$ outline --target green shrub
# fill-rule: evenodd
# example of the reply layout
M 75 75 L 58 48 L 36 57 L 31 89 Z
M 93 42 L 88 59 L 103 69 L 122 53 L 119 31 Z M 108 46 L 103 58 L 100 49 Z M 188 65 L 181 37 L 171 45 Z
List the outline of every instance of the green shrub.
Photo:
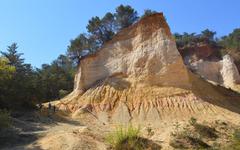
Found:
M 224 149 L 229 150 L 240 150 L 240 129 L 239 129 L 235 130 L 235 132 L 233 134 L 233 136 L 231 144 L 230 144 Z
M 181 131 L 178 130 L 178 128 L 175 129 L 176 131 L 172 133 L 173 138 L 170 142 L 170 145 L 175 148 L 178 149 L 210 149 L 211 147 L 211 145 L 207 142 L 205 142 L 210 140 L 208 139 L 215 140 L 217 137 L 218 139 L 217 131 L 216 129 L 210 126 L 203 124 L 198 123 L 196 118 L 193 118 L 193 116 L 188 122 L 190 123 Z
M 189 121 L 190 126 L 191 125 L 195 125 L 197 123 L 197 119 L 193 117 L 191 117 Z
M 173 138 L 172 140 L 171 138 L 169 145 L 176 149 L 205 149 L 210 148 L 210 146 L 202 140 L 198 133 L 193 130 L 192 130 L 189 128 L 185 128 L 181 131 L 177 130 L 176 132 L 172 134 Z M 190 121 L 189 119 L 189 124 L 192 121 L 193 124 L 197 124 L 195 119 L 191 119 Z
M 59 97 L 61 98 L 65 97 L 68 93 L 69 95 L 69 91 L 61 89 L 60 91 L 59 89 Z
M 189 121 L 189 124 L 193 126 L 196 132 L 202 137 L 214 139 L 218 138 L 218 135 L 215 133 L 217 132 L 215 128 L 210 127 L 210 126 L 198 123 L 196 118 L 191 117 Z
M 200 133 L 198 134 L 202 137 L 213 139 L 219 138 L 218 137 L 217 133 L 216 135 L 217 130 L 216 132 L 215 128 L 209 127 L 209 126 L 197 123 L 196 123 L 193 125 L 197 133 Z
M 175 138 L 170 141 L 170 146 L 174 147 L 172 148 L 181 149 L 205 149 L 210 148 L 210 146 L 199 138 L 189 134 L 178 134 Z
M 10 127 L 11 123 L 10 113 L 6 110 L 0 110 L 0 130 L 6 128 Z
M 240 129 L 236 129 L 233 135 L 234 140 L 240 141 Z
M 142 144 L 139 140 L 140 135 L 140 130 L 139 128 L 135 128 L 131 125 L 126 128 L 122 127 L 123 126 L 118 127 L 115 131 L 109 134 L 106 139 L 108 143 L 112 146 L 113 149 L 120 150 L 124 149 L 129 150 L 140 150 L 144 148 L 142 148 Z

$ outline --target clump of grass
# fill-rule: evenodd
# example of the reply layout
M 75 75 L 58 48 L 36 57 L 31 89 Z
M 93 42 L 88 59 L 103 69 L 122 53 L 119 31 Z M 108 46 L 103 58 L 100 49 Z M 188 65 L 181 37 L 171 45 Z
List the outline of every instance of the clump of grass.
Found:
M 233 135 L 233 139 L 240 142 L 240 129 L 236 129 Z
M 151 140 L 144 138 L 140 136 L 140 127 L 136 128 L 131 125 L 130 125 L 126 127 L 121 126 L 117 128 L 114 132 L 111 133 L 107 136 L 106 141 L 110 144 L 112 149 L 117 150 L 155 150 L 159 150 L 161 149 L 161 145 L 158 144 Z
M 140 131 L 140 129 L 138 128 L 136 128 L 131 125 L 129 125 L 129 126 L 125 128 L 126 127 L 121 126 L 117 128 L 114 132 L 111 133 L 107 136 L 106 141 L 111 145 L 113 149 L 120 150 L 124 149 L 129 150 L 139 149 L 140 150 L 142 146 L 141 147 L 141 143 L 139 143 Z
M 10 127 L 11 123 L 10 112 L 9 112 L 6 110 L 0 110 L 0 130 L 6 128 Z
M 231 143 L 227 146 L 226 147 L 225 149 L 228 150 L 228 149 L 231 150 L 240 150 L 240 129 L 236 129 L 233 134 Z
M 235 130 L 235 131 L 233 135 L 233 137 L 234 145 L 236 149 L 240 149 L 240 129 L 239 129 Z

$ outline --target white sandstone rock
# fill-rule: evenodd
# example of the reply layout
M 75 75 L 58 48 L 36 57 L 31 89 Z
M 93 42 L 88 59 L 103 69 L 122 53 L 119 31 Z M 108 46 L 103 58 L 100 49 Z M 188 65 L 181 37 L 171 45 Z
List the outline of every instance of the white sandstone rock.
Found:
M 229 88 L 234 87 L 235 84 L 240 84 L 240 76 L 236 66 L 233 61 L 233 59 L 229 56 L 231 55 L 226 55 L 223 57 L 222 64 L 221 75 L 222 75 L 224 86 L 229 87 Z

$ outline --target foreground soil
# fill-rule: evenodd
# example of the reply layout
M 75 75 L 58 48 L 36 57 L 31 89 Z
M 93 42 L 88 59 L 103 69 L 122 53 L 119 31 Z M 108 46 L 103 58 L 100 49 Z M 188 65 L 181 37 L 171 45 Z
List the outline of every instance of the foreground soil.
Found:
M 17 119 L 13 119 L 13 124 L 14 128 L 8 131 L 8 134 L 5 134 L 5 141 L 1 141 L 1 149 L 8 150 L 67 150 L 102 150 L 111 149 L 110 145 L 106 142 L 105 138 L 107 134 L 114 130 L 118 126 L 111 124 L 105 124 L 100 121 L 91 114 L 85 114 L 76 118 L 72 119 L 68 116 L 59 112 L 49 115 L 45 113 L 36 112 L 29 115 L 24 115 Z M 175 133 L 183 129 L 187 126 L 189 126 L 189 121 L 186 120 L 177 122 L 173 121 L 162 121 L 161 125 L 157 128 L 150 127 L 140 127 L 141 131 L 141 136 L 149 140 L 153 143 L 158 145 L 163 149 L 174 149 L 170 144 L 174 139 L 173 133 Z M 220 144 L 224 142 L 225 145 L 229 141 L 231 134 L 235 127 L 240 124 L 235 120 L 236 124 L 233 124 L 226 121 L 224 117 L 217 120 L 211 122 L 224 122 L 225 128 L 223 131 L 221 126 L 216 126 L 216 123 L 209 123 L 215 125 L 216 129 L 221 129 L 216 132 L 219 136 L 215 142 Z M 210 141 L 205 142 L 210 144 L 214 142 L 210 140 Z M 13 129 L 16 132 L 12 132 Z M 3 135 L 1 133 L 1 138 Z

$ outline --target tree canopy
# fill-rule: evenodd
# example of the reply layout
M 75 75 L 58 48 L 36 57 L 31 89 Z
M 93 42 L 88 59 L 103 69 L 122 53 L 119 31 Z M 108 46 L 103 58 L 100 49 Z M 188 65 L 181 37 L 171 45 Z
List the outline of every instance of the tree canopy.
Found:
M 240 71 L 240 28 L 237 28 L 233 30 L 233 32 L 226 36 L 223 36 L 219 41 L 218 40 L 219 44 L 225 52 L 226 53 L 228 53 L 234 58 L 235 62 L 237 65 Z
M 208 30 L 210 29 L 205 29 L 199 34 L 194 33 L 190 33 L 184 32 L 183 34 L 175 33 L 174 35 L 178 49 L 179 48 L 194 47 L 199 45 L 202 44 L 207 44 L 214 47 L 215 46 L 217 46 L 216 40 L 215 38 L 216 32 L 212 31 Z
M 141 16 L 144 17 L 157 13 L 158 12 L 150 9 L 146 9 L 145 11 L 144 9 L 144 14 Z
M 112 39 L 115 34 L 124 28 L 125 28 L 131 25 L 136 22 L 139 18 L 137 11 L 132 8 L 132 7 L 128 5 L 124 6 L 125 5 L 121 5 L 116 8 L 116 9 L 114 13 L 108 12 L 102 17 L 98 17 L 98 16 L 93 17 L 89 20 L 87 25 L 86 28 L 88 32 L 87 34 L 80 33 L 76 38 L 70 41 L 70 45 L 68 47 L 68 55 L 75 63 L 79 64 L 82 57 L 83 56 L 96 52 L 99 48 L 101 48 L 103 44 Z M 150 13 L 149 11 L 146 13 Z M 153 11 L 150 12 L 153 13 Z
M 15 71 L 15 67 L 11 65 L 9 65 L 9 61 L 8 59 L 4 57 L 0 57 L 0 83 L 3 83 L 4 80 L 9 79 L 10 79 Z
M 129 5 L 123 6 L 125 5 L 121 5 L 116 8 L 116 13 L 114 14 L 116 18 L 116 23 L 118 27 L 119 31 L 120 30 L 127 27 L 131 25 L 137 21 L 139 17 L 138 18 L 138 14 L 136 10 L 130 6 Z
M 73 40 L 70 41 L 71 44 L 68 46 L 67 53 L 70 59 L 71 59 L 78 64 L 80 63 L 80 60 L 83 55 L 84 57 L 84 53 L 88 52 L 86 51 L 91 51 L 91 46 L 90 42 L 91 43 L 89 39 L 87 38 L 85 34 L 80 34 L 78 37 Z
M 9 64 L 14 66 L 18 69 L 21 67 L 24 61 L 24 59 L 20 57 L 24 54 L 20 53 L 17 53 L 17 47 L 18 49 L 17 43 L 13 43 L 12 45 L 8 46 L 7 51 L 8 52 L 1 52 L 1 54 L 9 60 Z
M 22 58 L 23 54 L 18 52 L 18 47 L 16 43 L 11 44 L 13 45 L 8 46 L 7 51 L 1 52 L 2 56 L 0 56 L 0 108 L 17 109 L 30 109 L 34 108 L 36 103 L 47 101 L 59 98 L 64 95 L 59 91 L 64 91 L 66 94 L 73 90 L 73 83 L 75 68 L 76 67 L 72 61 L 65 55 L 61 55 L 49 65 L 47 64 L 42 65 L 42 69 L 34 69 L 30 64 L 26 64 Z

